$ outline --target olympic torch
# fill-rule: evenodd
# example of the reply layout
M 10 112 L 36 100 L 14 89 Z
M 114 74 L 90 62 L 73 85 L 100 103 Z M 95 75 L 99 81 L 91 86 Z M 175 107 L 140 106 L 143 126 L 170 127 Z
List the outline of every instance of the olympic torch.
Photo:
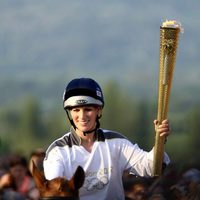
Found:
M 165 21 L 167 22 L 163 22 L 162 26 L 160 28 L 160 62 L 159 71 L 158 94 L 158 108 L 157 115 L 158 125 L 160 125 L 163 120 L 167 118 L 169 103 L 170 93 L 173 75 L 176 57 L 178 44 L 179 34 L 182 29 L 180 23 L 179 23 L 175 21 Z M 161 137 L 160 136 L 158 132 L 156 130 L 155 138 L 154 153 L 153 172 L 154 176 L 160 176 L 162 173 L 162 169 L 164 152 L 165 138 Z

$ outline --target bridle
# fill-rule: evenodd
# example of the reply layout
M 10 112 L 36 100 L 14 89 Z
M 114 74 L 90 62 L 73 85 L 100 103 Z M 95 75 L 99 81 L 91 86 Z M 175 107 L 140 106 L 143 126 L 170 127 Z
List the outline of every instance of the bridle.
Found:
M 39 198 L 39 200 L 79 200 L 79 198 L 77 197 L 43 197 Z

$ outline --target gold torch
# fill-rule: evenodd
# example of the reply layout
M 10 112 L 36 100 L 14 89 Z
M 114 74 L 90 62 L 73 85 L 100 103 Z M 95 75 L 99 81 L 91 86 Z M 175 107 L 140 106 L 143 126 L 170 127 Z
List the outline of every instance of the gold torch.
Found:
M 163 120 L 167 118 L 168 109 L 169 101 L 171 86 L 173 75 L 174 67 L 176 58 L 179 35 L 179 34 L 181 30 L 181 25 L 175 21 L 165 21 L 160 28 L 160 59 L 159 74 L 158 97 L 158 111 L 157 115 L 158 125 L 160 125 Z M 154 155 L 153 172 L 154 176 L 160 176 L 162 172 L 163 158 L 164 154 L 164 150 L 165 138 L 161 137 L 160 136 L 158 132 L 156 132 L 155 141 L 154 151 Z

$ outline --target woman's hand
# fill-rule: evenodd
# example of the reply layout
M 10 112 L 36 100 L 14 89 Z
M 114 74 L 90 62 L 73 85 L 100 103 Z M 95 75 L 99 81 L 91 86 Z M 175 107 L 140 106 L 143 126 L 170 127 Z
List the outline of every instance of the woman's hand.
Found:
M 158 120 L 154 120 L 155 130 L 155 131 L 159 133 L 161 137 L 165 137 L 167 138 L 170 134 L 170 127 L 169 122 L 166 118 L 165 121 L 164 119 L 160 125 L 158 124 Z

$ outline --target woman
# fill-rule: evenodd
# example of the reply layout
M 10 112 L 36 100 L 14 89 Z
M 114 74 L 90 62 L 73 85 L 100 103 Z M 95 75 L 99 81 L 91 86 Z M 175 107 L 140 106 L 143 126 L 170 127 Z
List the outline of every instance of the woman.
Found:
M 102 110 L 104 106 L 104 100 L 102 91 L 98 83 L 92 79 L 88 78 L 80 78 L 76 79 L 73 79 L 67 86 L 64 92 L 63 99 L 63 104 L 72 127 L 70 131 L 52 143 L 47 150 L 45 159 L 44 160 L 44 171 L 47 179 L 52 179 L 59 176 L 66 176 L 69 180 L 79 164 L 84 168 L 85 174 L 85 181 L 83 186 L 80 190 L 80 200 L 91 200 L 95 199 L 99 200 L 110 199 L 124 199 L 124 193 L 122 181 L 123 172 L 128 170 L 138 176 L 152 176 L 153 154 L 153 150 L 147 152 L 139 148 L 137 144 L 133 144 L 125 137 L 122 134 L 107 130 L 101 129 L 99 121 L 102 115 Z M 154 123 L 160 133 L 160 137 L 167 137 L 169 134 L 169 124 L 167 120 L 164 120 L 160 126 L 156 126 L 157 122 L 155 119 Z M 165 153 L 163 162 L 167 164 L 169 163 L 169 158 Z

